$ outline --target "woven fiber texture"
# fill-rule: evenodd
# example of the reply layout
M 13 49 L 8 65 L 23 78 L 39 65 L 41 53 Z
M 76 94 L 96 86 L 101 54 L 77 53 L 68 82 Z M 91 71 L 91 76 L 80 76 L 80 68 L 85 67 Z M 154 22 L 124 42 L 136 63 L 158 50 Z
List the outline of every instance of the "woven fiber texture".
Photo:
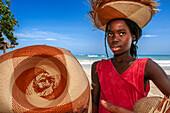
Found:
M 160 97 L 146 97 L 144 98 L 143 98 L 137 101 L 133 107 L 133 111 L 136 113 L 149 113 L 152 108 L 156 109 L 157 108 L 158 108 L 161 103 L 161 101 L 164 99 Z
M 101 30 L 105 31 L 106 24 L 111 20 L 113 19 L 120 18 L 126 18 L 134 21 L 135 22 L 142 28 L 148 24 L 152 17 L 156 12 L 157 8 L 156 10 L 157 3 L 153 0 L 92 0 L 89 2 L 92 10 L 88 12 L 89 16 L 89 20 L 94 23 L 95 27 Z
M 90 87 L 88 79 L 83 69 L 75 57 L 67 50 L 62 48 L 58 48 L 44 45 L 36 45 L 34 46 L 30 46 L 19 49 L 13 51 L 0 56 L 0 99 L 0 112 L 13 112 L 17 113 L 42 112 L 46 113 L 53 112 L 57 113 L 68 112 L 72 111 L 75 108 L 79 108 L 86 104 L 87 105 L 89 104 L 90 96 Z

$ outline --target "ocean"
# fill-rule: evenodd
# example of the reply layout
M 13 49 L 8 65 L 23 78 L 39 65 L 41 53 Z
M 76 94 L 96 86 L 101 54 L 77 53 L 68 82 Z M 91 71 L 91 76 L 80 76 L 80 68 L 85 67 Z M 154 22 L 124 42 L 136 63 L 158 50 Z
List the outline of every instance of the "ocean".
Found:
M 91 55 L 85 54 L 87 55 L 74 55 L 76 58 L 80 63 L 83 67 L 83 68 L 87 69 L 91 69 L 91 66 L 93 62 L 103 59 L 107 59 L 106 55 Z M 156 62 L 161 67 L 164 69 L 164 71 L 169 72 L 170 72 L 170 55 L 138 55 L 138 58 L 150 58 Z M 109 56 L 110 58 L 113 56 Z

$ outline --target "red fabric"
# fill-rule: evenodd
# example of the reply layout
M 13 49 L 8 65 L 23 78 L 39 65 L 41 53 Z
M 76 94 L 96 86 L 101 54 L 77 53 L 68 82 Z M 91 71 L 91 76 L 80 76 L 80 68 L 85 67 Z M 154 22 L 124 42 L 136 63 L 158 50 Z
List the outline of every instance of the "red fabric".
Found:
M 108 102 L 113 104 L 114 105 L 122 107 L 129 110 L 132 110 L 132 108 L 136 101 L 142 98 L 147 96 L 148 93 L 150 88 L 149 83 L 147 85 L 144 91 L 144 75 L 145 67 L 146 63 L 149 58 L 142 58 L 144 59 L 139 59 L 135 60 L 133 64 L 123 73 L 120 75 L 116 70 L 111 61 L 111 59 L 106 60 L 102 60 L 98 63 L 96 71 L 98 74 L 98 76 L 101 88 L 100 93 L 100 100 L 102 99 L 107 101 Z M 107 111 L 99 102 L 99 113 L 109 113 L 111 112 Z

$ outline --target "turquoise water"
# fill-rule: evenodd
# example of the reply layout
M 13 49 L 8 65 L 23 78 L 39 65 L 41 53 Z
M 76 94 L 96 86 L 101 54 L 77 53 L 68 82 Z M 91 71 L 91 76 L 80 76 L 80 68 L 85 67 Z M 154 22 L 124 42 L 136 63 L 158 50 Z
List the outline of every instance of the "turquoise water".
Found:
M 107 59 L 106 55 L 75 55 L 75 57 L 79 60 L 94 60 Z M 138 58 L 150 58 L 154 60 L 170 60 L 170 55 L 138 55 Z M 108 56 L 111 57 L 113 56 Z
M 150 58 L 154 60 L 170 60 L 170 55 L 139 55 L 139 58 Z
M 153 60 L 166 71 L 170 71 L 170 55 L 139 55 L 138 58 L 151 58 Z M 103 59 L 107 59 L 106 55 L 75 55 L 75 56 L 79 61 L 82 66 L 86 68 L 90 68 L 93 62 Z M 110 58 L 112 57 L 111 55 Z

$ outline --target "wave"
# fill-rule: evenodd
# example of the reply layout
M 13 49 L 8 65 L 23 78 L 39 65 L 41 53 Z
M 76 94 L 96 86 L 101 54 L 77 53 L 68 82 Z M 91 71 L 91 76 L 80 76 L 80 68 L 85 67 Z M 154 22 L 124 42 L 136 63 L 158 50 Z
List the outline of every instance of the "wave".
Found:
M 156 63 L 162 67 L 162 66 L 165 67 L 170 67 L 170 60 L 154 60 Z M 81 63 L 79 64 L 86 65 L 92 65 L 95 61 L 99 61 L 97 60 L 77 60 Z
M 170 63 L 170 60 L 153 60 L 157 63 L 166 63 L 166 64 Z
M 89 57 L 100 57 L 97 55 L 86 55 Z
M 162 67 L 170 67 L 170 60 L 153 60 Z
M 77 60 L 81 63 L 79 64 L 86 65 L 91 65 L 96 61 L 98 60 Z
M 164 71 L 170 73 L 170 60 L 154 60 Z M 96 61 L 100 61 L 98 60 L 78 60 L 80 64 L 81 64 L 84 69 L 91 69 L 91 65 Z

